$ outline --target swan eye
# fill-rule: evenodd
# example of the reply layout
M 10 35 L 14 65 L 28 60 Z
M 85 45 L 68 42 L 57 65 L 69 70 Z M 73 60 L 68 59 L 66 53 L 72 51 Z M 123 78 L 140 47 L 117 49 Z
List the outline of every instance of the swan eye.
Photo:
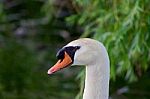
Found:
M 76 51 L 77 50 L 80 49 L 80 46 L 75 46 Z
M 64 55 L 66 51 L 67 52 L 69 56 L 70 56 L 72 60 L 74 60 L 74 56 L 76 51 L 81 48 L 79 47 L 81 46 L 68 46 L 66 47 L 65 47 L 59 50 L 56 55 L 57 58 L 63 60 L 64 59 Z
M 67 46 L 69 47 L 65 47 L 65 51 L 71 53 L 75 53 L 79 48 L 80 50 L 80 46 Z

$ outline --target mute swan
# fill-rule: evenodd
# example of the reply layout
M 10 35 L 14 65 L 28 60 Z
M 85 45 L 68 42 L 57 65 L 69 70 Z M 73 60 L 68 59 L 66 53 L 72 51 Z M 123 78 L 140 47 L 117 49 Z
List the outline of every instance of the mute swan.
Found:
M 85 85 L 83 96 L 83 99 L 108 99 L 109 93 L 109 74 L 110 70 L 109 65 L 109 59 L 108 54 L 103 44 L 95 40 L 88 38 L 83 38 L 81 39 L 75 40 L 71 42 L 58 51 L 57 55 L 58 61 L 55 65 L 48 70 L 48 74 L 51 74 L 59 70 L 69 66 L 72 65 L 84 65 L 86 66 L 86 70 Z

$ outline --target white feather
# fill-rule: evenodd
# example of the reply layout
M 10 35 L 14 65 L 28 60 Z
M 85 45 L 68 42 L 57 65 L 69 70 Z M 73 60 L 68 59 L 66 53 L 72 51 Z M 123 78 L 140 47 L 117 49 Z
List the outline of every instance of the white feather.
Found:
M 85 86 L 84 90 L 83 99 L 108 99 L 109 93 L 109 75 L 110 69 L 109 71 L 110 66 L 108 54 L 105 48 L 102 43 L 99 42 L 95 40 L 87 38 L 83 38 L 71 42 L 67 45 L 65 46 L 81 46 L 81 48 L 76 52 L 74 57 L 74 61 L 73 65 L 85 65 L 86 67 L 86 71 Z

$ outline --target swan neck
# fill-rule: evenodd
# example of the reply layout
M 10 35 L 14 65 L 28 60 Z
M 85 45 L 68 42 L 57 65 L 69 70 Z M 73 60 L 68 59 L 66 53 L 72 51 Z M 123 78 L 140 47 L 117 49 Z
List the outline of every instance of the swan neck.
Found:
M 109 64 L 107 63 L 110 63 L 106 61 L 105 63 L 105 61 L 103 62 L 97 63 L 93 65 L 86 66 L 86 72 L 85 83 L 85 87 L 83 97 L 83 99 L 108 99 L 109 93 Z

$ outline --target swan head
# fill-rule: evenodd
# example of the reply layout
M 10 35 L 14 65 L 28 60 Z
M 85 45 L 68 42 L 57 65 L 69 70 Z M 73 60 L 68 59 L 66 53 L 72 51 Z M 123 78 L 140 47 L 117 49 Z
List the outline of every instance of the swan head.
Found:
M 104 45 L 99 42 L 95 40 L 87 38 L 83 38 L 81 39 L 75 40 L 69 43 L 57 52 L 57 53 L 56 57 L 58 58 L 58 62 L 48 70 L 48 74 L 51 74 L 59 70 L 72 65 L 83 65 L 87 66 L 96 62 L 97 61 L 99 61 L 98 57 L 102 55 L 105 50 Z

